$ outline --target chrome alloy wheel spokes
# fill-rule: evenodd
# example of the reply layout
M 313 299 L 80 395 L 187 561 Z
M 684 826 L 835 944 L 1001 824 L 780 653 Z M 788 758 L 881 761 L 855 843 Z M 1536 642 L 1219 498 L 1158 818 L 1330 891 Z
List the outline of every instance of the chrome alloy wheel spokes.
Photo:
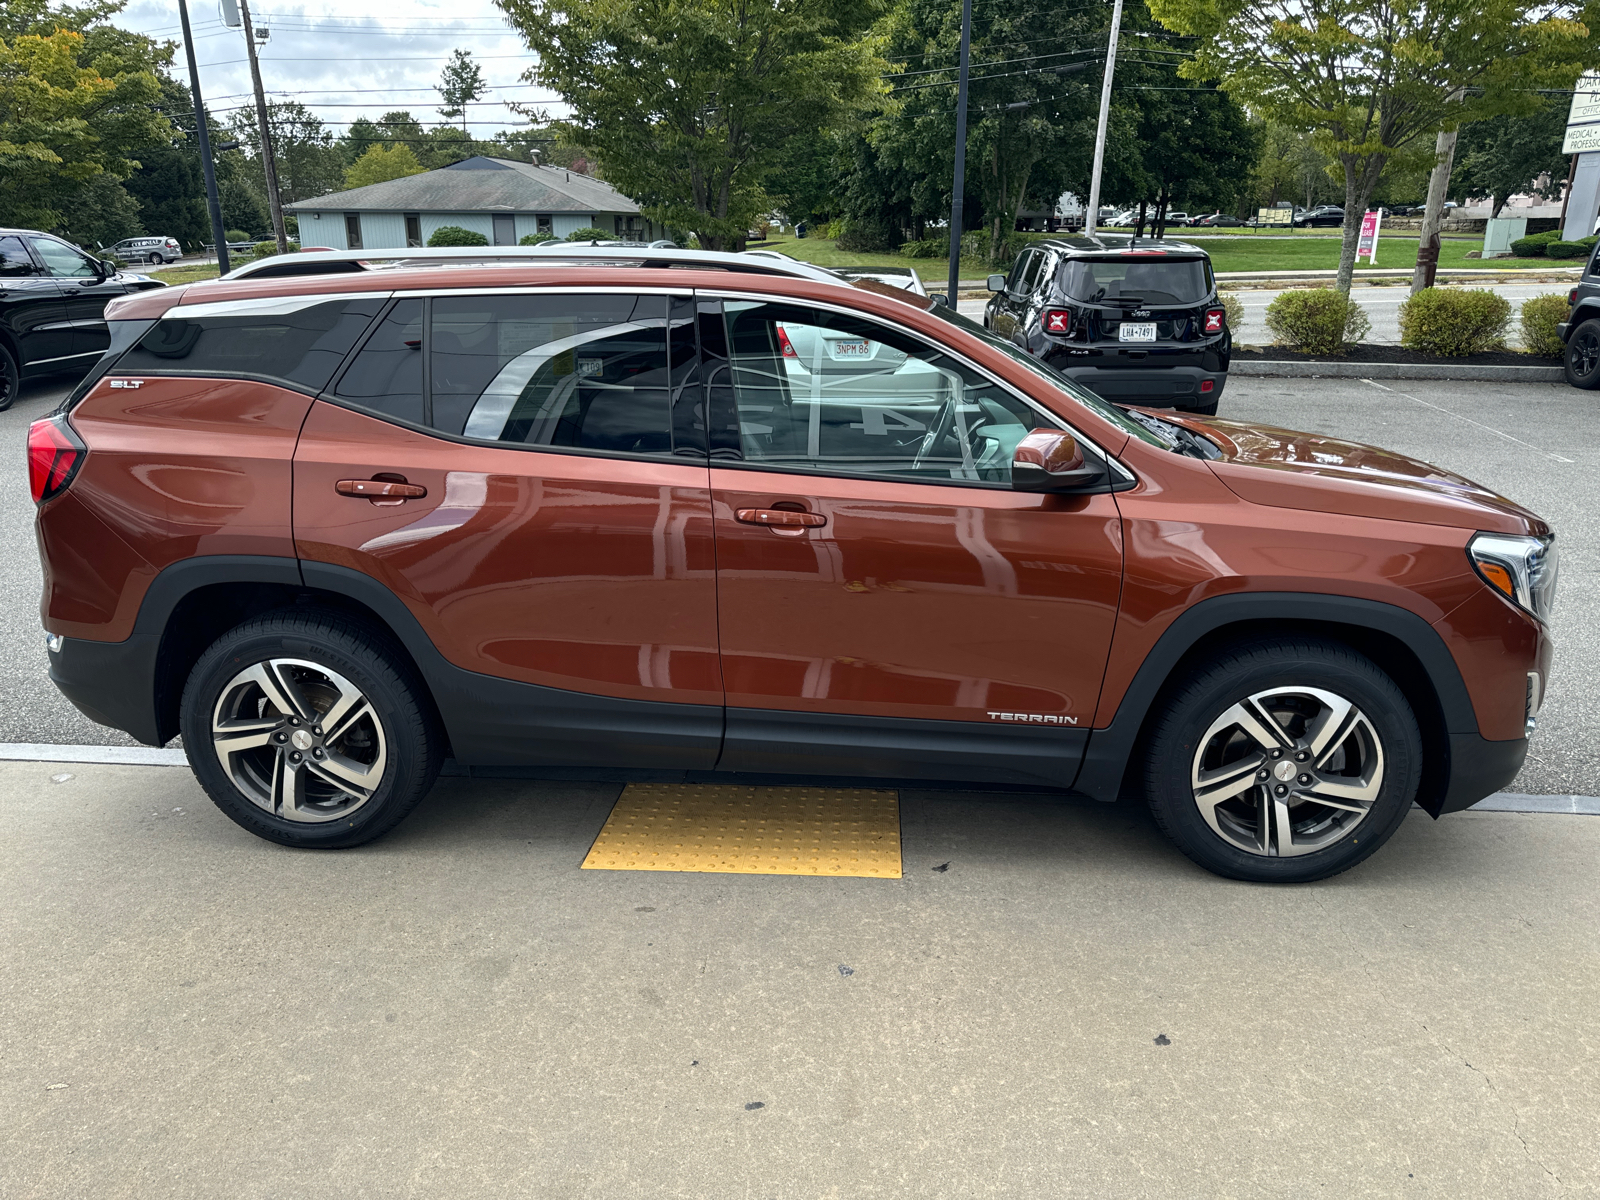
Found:
M 1218 716 L 1202 737 L 1193 760 L 1191 782 L 1196 806 L 1210 827 L 1227 842 L 1251 854 L 1272 857 L 1304 856 L 1340 840 L 1364 819 L 1381 792 L 1384 776 L 1383 744 L 1370 720 L 1348 700 L 1322 688 L 1279 687 L 1241 699 Z
M 212 742 L 222 767 L 239 791 L 262 810 L 288 821 L 318 823 L 345 817 L 369 801 L 382 780 L 386 764 L 385 732 L 369 700 L 348 680 L 324 666 L 300 659 L 276 658 L 254 664 L 235 675 L 223 689 L 213 712 Z

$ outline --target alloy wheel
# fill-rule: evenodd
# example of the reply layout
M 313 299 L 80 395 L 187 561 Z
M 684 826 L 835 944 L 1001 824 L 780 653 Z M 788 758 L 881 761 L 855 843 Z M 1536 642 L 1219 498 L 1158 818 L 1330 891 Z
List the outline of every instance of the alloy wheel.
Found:
M 213 711 L 212 742 L 225 773 L 240 793 L 261 809 L 288 822 L 319 823 L 346 817 L 370 801 L 382 781 L 388 757 L 384 728 L 368 698 L 349 680 L 320 664 L 298 659 L 276 658 L 259 662 L 239 672 L 223 688 Z
M 1587 378 L 1595 373 L 1600 366 L 1600 332 L 1586 325 L 1577 332 L 1572 341 L 1569 352 L 1574 373 L 1580 377 Z
M 1384 782 L 1384 753 L 1381 739 L 1371 721 L 1349 700 L 1323 688 L 1287 686 L 1256 693 L 1230 706 L 1214 720 L 1200 740 L 1193 760 L 1191 782 L 1195 804 L 1212 831 L 1236 848 L 1265 858 L 1307 855 L 1339 841 L 1364 820 L 1378 798 Z

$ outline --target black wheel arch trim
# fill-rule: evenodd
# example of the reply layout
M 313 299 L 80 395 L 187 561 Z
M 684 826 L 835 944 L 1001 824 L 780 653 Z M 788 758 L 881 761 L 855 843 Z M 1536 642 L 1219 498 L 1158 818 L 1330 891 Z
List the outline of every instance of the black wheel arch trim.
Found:
M 1210 639 L 1220 648 L 1230 628 L 1276 625 L 1314 634 L 1318 627 L 1337 638 L 1339 627 L 1396 639 L 1413 654 L 1437 702 L 1438 714 L 1417 713 L 1426 734 L 1431 716 L 1437 725 L 1434 749 L 1447 760 L 1427 773 L 1417 802 L 1434 816 L 1466 807 L 1504 785 L 1495 771 L 1484 775 L 1465 769 L 1473 756 L 1457 754 L 1458 742 L 1464 752 L 1474 739 L 1489 746 L 1522 746 L 1525 755 L 1526 742 L 1498 743 L 1481 739 L 1472 702 L 1458 667 L 1439 633 L 1419 615 L 1389 603 L 1314 593 L 1258 592 L 1212 597 L 1183 612 L 1160 637 L 1135 674 L 1108 727 L 1093 730 L 1074 789 L 1099 800 L 1118 800 L 1146 723 L 1178 665 L 1193 651 L 1203 651 Z
M 1565 323 L 1565 332 L 1562 336 L 1564 342 L 1586 321 L 1600 318 L 1600 297 L 1581 297 L 1569 315 Z

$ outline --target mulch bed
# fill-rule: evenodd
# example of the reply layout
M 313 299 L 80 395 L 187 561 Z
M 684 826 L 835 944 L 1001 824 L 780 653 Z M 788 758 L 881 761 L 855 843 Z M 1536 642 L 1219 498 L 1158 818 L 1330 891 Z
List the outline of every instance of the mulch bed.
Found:
M 1233 361 L 1264 362 L 1303 362 L 1466 365 L 1501 366 L 1560 366 L 1560 361 L 1517 352 L 1492 352 L 1456 357 L 1440 357 L 1393 345 L 1358 344 L 1342 356 L 1312 354 L 1275 346 L 1256 348 L 1233 347 Z

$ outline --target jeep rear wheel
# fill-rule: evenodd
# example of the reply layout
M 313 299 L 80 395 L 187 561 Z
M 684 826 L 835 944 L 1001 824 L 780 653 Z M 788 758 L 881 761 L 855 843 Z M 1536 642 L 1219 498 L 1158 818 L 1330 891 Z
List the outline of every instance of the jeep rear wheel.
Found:
M 1583 322 L 1570 332 L 1563 357 L 1563 366 L 1566 379 L 1569 384 L 1580 389 L 1590 390 L 1600 387 L 1600 319 L 1591 319 Z
M 1146 763 L 1147 797 L 1159 825 L 1192 860 L 1225 877 L 1265 882 L 1305 882 L 1338 874 L 1366 858 L 1389 838 L 1404 818 L 1416 794 L 1422 761 L 1421 739 L 1414 715 L 1399 688 L 1371 660 L 1339 644 L 1298 639 L 1245 644 L 1197 670 L 1171 699 L 1149 740 Z
M 333 613 L 287 612 L 267 615 L 230 631 L 210 647 L 195 665 L 183 696 L 181 718 L 185 745 L 196 776 L 218 807 L 239 825 L 267 839 L 293 846 L 335 848 L 355 846 L 380 837 L 406 816 L 432 787 L 441 763 L 440 741 L 419 681 L 396 649 L 363 627 Z

